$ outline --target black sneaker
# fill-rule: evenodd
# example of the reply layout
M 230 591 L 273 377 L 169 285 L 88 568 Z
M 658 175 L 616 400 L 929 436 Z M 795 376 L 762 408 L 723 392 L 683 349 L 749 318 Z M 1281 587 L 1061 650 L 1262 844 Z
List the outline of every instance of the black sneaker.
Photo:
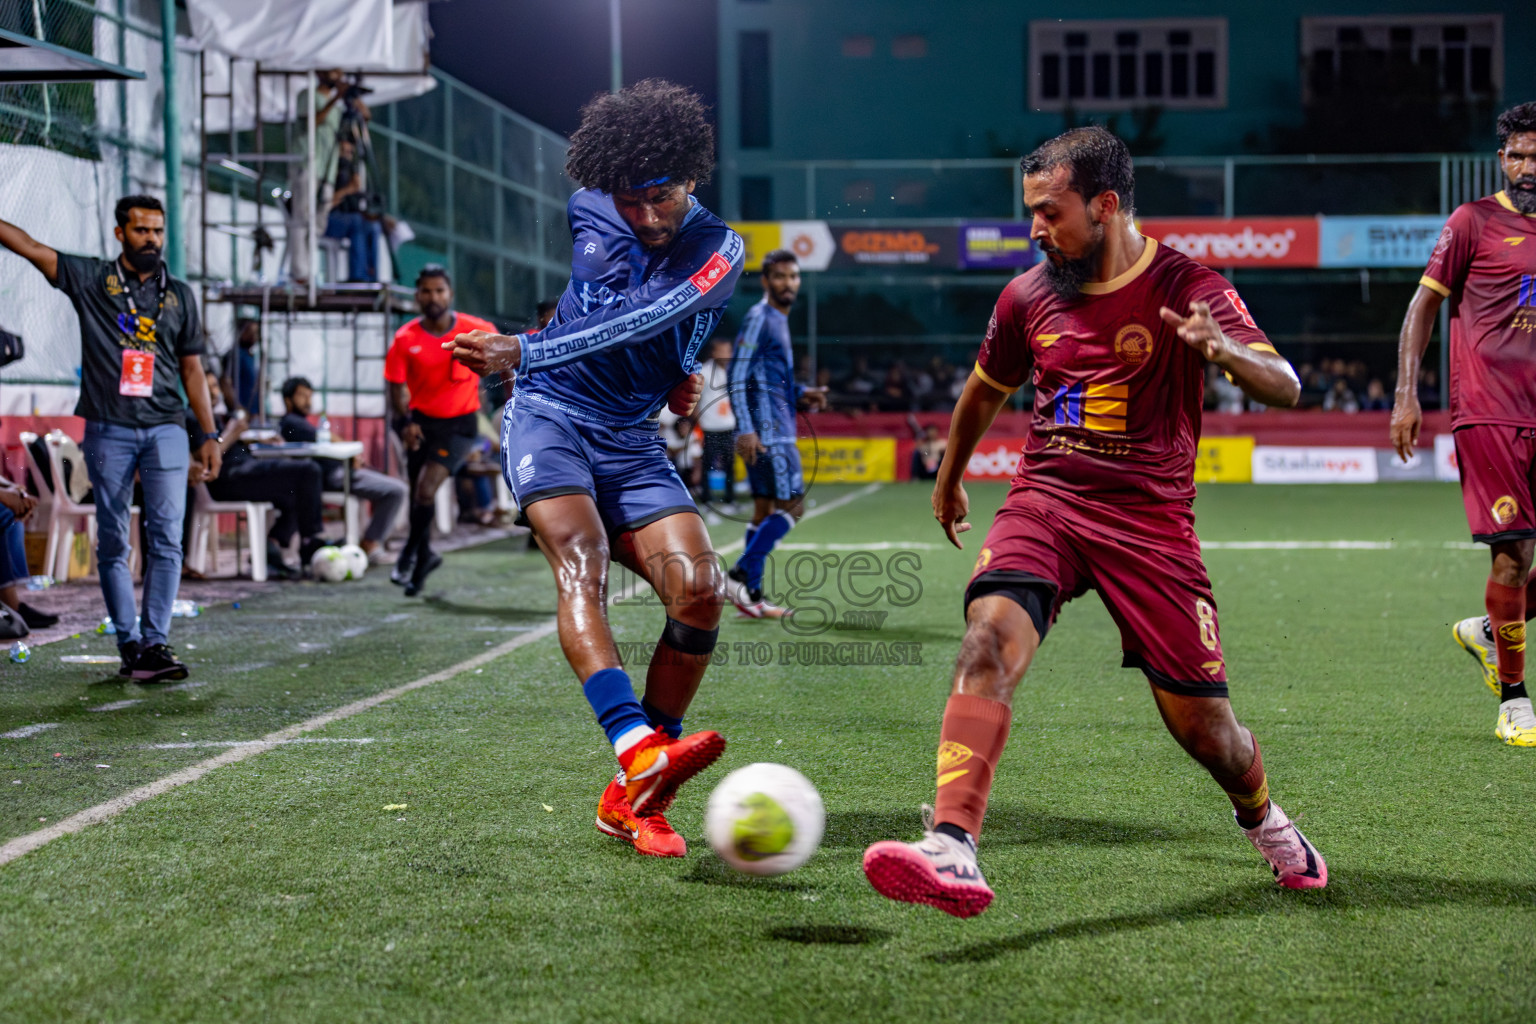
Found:
M 418 562 L 411 578 L 405 586 L 404 592 L 405 596 L 410 597 L 416 596 L 423 589 L 426 578 L 442 564 L 442 556 L 434 552 L 429 551 L 425 562 Z
M 56 625 L 59 621 L 59 616 L 47 613 L 31 607 L 22 601 L 16 610 L 29 629 L 45 629 Z
M 140 654 L 140 643 L 131 640 L 118 646 L 121 662 L 118 674 L 122 677 L 130 677 Z
M 143 649 L 133 664 L 131 676 L 136 682 L 155 682 L 184 679 L 188 674 L 188 668 L 175 657 L 173 650 L 167 644 L 155 644 Z
M 299 551 L 301 568 L 307 570 L 315 553 L 323 547 L 335 546 L 335 542 L 322 536 L 301 539 Z
M 403 587 L 409 585 L 414 570 L 415 558 L 413 554 L 409 555 L 403 553 L 390 574 L 390 581 L 394 584 Z

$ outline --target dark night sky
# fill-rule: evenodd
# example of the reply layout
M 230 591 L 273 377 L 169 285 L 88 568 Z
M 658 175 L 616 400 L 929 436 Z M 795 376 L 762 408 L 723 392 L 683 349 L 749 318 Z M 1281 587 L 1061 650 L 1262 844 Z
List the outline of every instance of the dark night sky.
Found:
M 579 107 L 609 84 L 609 0 L 449 0 L 430 5 L 432 61 L 437 67 L 545 126 L 567 135 L 577 127 Z M 717 98 L 716 18 L 714 0 L 622 0 L 623 72 L 625 83 L 660 76 L 695 89 L 713 109 Z

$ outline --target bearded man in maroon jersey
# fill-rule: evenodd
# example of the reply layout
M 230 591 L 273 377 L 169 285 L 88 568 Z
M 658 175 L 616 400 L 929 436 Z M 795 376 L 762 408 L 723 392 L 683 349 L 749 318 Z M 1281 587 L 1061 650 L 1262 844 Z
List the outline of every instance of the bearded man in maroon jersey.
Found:
M 1501 701 L 1494 734 L 1512 746 L 1536 747 L 1536 715 L 1523 681 L 1527 620 L 1536 615 L 1536 584 L 1530 581 L 1536 537 L 1536 265 L 1536 103 L 1524 103 L 1497 118 L 1498 157 L 1508 185 L 1503 191 L 1456 208 L 1445 226 L 1410 305 L 1400 334 L 1398 383 L 1390 430 L 1394 447 L 1406 461 L 1417 442 L 1422 416 L 1415 391 L 1421 360 L 1442 301 L 1450 298 L 1450 403 L 1453 433 L 1465 508 L 1473 540 L 1490 545 L 1492 565 L 1485 592 L 1485 615 L 1466 618 L 1453 627 L 1454 639 L 1478 661 L 1484 680 Z
M 965 599 L 967 624 L 940 733 L 936 808 L 919 843 L 878 842 L 866 850 L 863 869 L 876 890 L 893 899 L 929 904 L 961 918 L 982 912 L 994 897 L 977 867 L 976 847 L 995 768 L 1007 740 L 1014 691 L 1064 603 L 1093 589 L 1120 628 L 1125 666 L 1142 669 L 1169 732 L 1229 796 L 1241 828 L 1286 888 L 1317 888 L 1327 884 L 1325 861 L 1271 799 L 1258 744 L 1232 714 L 1212 592 L 1193 525 L 1194 475 L 1206 363 L 1214 363 L 1255 400 L 1293 407 L 1301 391 L 1295 374 L 1258 328 L 1235 289 L 1218 274 L 1136 231 L 1132 161 L 1124 144 L 1106 129 L 1088 126 L 1052 139 L 1022 160 L 1024 201 L 1045 260 L 1007 285 L 998 300 L 975 368 L 958 403 L 933 496 L 934 517 L 958 548 L 970 505 L 961 479 L 973 450 L 1009 396 L 1028 380 L 1035 391 L 1033 422 L 1012 487 L 979 553 Z

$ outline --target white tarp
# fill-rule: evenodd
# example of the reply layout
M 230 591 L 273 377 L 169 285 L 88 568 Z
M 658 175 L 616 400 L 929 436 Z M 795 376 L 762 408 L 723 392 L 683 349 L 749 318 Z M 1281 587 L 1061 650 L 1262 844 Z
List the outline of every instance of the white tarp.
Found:
M 430 32 L 426 0 L 391 4 L 385 0 L 259 0 L 253 13 L 241 0 L 189 0 L 188 8 L 197 42 L 203 46 L 205 91 L 214 94 L 233 92 L 233 100 L 209 99 L 206 131 L 226 132 L 232 119 L 237 131 L 254 128 L 256 111 L 253 61 L 260 61 L 264 68 L 295 71 L 333 69 L 364 72 L 368 105 L 376 106 L 421 95 L 436 86 L 427 72 Z M 283 123 L 300 117 L 296 98 L 305 86 L 305 76 L 262 75 L 260 109 L 262 122 Z M 305 37 L 294 30 L 301 16 L 308 17 L 306 32 L 330 34 Z M 230 88 L 231 58 L 239 58 L 234 89 Z M 274 39 L 265 37 L 267 18 L 275 19 Z M 388 44 L 388 59 L 379 59 L 378 46 Z M 352 48 L 364 26 L 369 37 Z M 367 76 L 368 71 L 387 71 L 393 74 Z

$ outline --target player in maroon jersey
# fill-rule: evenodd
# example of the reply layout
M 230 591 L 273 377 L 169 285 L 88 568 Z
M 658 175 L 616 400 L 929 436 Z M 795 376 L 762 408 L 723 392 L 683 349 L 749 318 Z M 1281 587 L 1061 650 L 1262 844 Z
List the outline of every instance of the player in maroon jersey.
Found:
M 1498 157 L 1509 185 L 1502 192 L 1458 207 L 1449 218 L 1410 305 L 1400 334 L 1398 383 L 1390 430 L 1393 446 L 1406 461 L 1418 439 L 1422 416 L 1415 390 L 1421 359 L 1442 301 L 1450 298 L 1450 409 L 1464 504 L 1473 539 L 1490 545 L 1492 565 L 1485 593 L 1486 614 L 1457 622 L 1453 636 L 1479 663 L 1486 683 L 1501 699 L 1495 734 L 1511 746 L 1536 747 L 1536 718 L 1523 681 L 1527 620 L 1536 615 L 1536 583 L 1530 580 L 1536 536 L 1536 287 L 1536 103 L 1524 103 L 1505 112 L 1497 119 Z
M 878 842 L 865 851 L 864 870 L 877 891 L 893 899 L 929 904 L 961 918 L 982 912 L 994 896 L 977 869 L 976 845 L 996 765 L 1008 737 L 1012 695 L 1063 603 L 1092 589 L 1099 593 L 1121 631 L 1125 665 L 1143 670 L 1168 730 L 1228 794 L 1239 822 L 1283 886 L 1307 889 L 1326 885 L 1327 865 L 1269 796 L 1258 745 L 1231 712 L 1213 597 L 1192 522 L 1193 473 L 1206 362 L 1214 362 L 1255 400 L 1292 407 L 1301 391 L 1294 373 L 1258 328 L 1235 290 L 1220 275 L 1136 232 L 1132 164 L 1125 145 L 1106 129 L 1089 126 L 1050 140 L 1022 161 L 1024 200 L 1032 215 L 1032 235 L 1047 258 L 1002 290 L 973 372 L 957 405 L 933 497 L 934 515 L 957 548 L 969 509 L 962 476 L 973 450 L 1009 396 L 1027 381 L 1035 386 L 1034 418 L 1012 488 L 983 544 L 966 595 L 966 628 L 941 729 L 936 810 L 920 843 Z

